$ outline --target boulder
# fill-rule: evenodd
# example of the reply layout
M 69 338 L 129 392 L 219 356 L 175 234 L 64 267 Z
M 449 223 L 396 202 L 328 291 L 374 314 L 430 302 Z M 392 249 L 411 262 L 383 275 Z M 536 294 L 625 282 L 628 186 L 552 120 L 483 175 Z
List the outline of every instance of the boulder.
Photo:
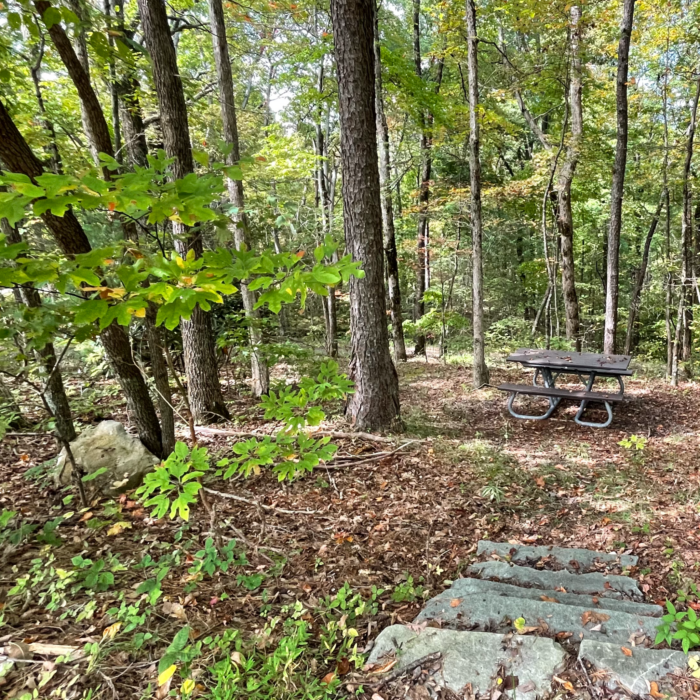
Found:
M 144 475 L 155 467 L 161 461 L 147 449 L 138 438 L 128 434 L 121 423 L 108 420 L 86 429 L 70 445 L 76 463 L 87 475 L 101 469 L 107 470 L 85 485 L 113 497 L 136 487 L 142 483 Z M 53 478 L 58 488 L 72 483 L 72 467 L 66 456 L 65 447 L 59 455 Z

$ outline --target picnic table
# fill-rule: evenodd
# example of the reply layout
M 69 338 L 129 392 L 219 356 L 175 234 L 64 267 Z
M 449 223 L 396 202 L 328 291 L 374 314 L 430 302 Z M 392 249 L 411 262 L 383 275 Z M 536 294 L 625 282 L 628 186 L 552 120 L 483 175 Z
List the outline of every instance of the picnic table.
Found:
M 612 404 L 624 400 L 624 386 L 623 377 L 634 374 L 629 368 L 631 356 L 573 352 L 533 349 L 520 349 L 508 356 L 507 361 L 521 364 L 524 368 L 535 369 L 532 385 L 502 384 L 496 388 L 509 394 L 508 410 L 516 418 L 535 420 L 549 419 L 563 399 L 580 403 L 575 419 L 576 423 L 586 426 L 604 428 L 610 425 L 613 417 Z M 549 409 L 542 415 L 526 415 L 516 412 L 513 407 L 514 399 L 520 395 L 542 396 L 549 399 Z M 589 403 L 601 403 L 605 406 L 608 417 L 605 422 L 593 422 L 582 420 L 585 409 Z M 576 375 L 585 386 L 585 390 L 576 390 L 556 387 L 556 382 L 560 375 Z M 619 386 L 619 392 L 597 392 L 592 389 L 597 378 L 616 378 Z

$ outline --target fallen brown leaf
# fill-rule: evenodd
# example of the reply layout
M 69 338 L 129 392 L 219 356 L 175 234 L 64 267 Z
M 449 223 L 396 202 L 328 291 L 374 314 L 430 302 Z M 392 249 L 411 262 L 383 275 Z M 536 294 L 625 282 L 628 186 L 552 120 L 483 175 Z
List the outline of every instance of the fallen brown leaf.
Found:
M 623 646 L 622 648 L 621 646 L 621 650 L 625 655 L 626 656 L 631 657 L 634 655 L 633 654 L 632 650 L 628 648 Z
M 593 622 L 597 624 L 604 622 L 610 619 L 610 615 L 596 611 L 587 611 L 582 614 L 581 619 L 583 626 L 585 626 L 590 623 Z

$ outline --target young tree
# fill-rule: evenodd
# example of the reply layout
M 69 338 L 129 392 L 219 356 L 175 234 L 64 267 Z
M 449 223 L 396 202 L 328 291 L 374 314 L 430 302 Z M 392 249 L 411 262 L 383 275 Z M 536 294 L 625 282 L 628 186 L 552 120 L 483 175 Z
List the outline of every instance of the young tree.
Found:
M 629 56 L 635 0 L 624 0 L 619 40 L 616 85 L 617 138 L 611 191 L 610 218 L 607 242 L 607 266 L 604 341 L 604 353 L 615 354 L 618 317 L 619 279 L 619 253 L 622 218 L 622 207 L 627 155 L 628 127 L 628 99 L 627 95 Z
M 473 320 L 473 383 L 477 388 L 489 382 L 489 372 L 485 359 L 483 299 L 482 218 L 479 118 L 478 67 L 478 46 L 477 23 L 475 0 L 466 0 L 466 17 L 468 37 L 468 81 L 470 112 L 469 152 L 470 180 L 471 219 L 473 258 L 472 306 Z
M 390 153 L 389 132 L 384 107 L 382 80 L 381 50 L 379 30 L 379 12 L 375 11 L 374 51 L 375 69 L 375 97 L 379 158 L 379 173 L 381 192 L 382 215 L 387 272 L 388 288 L 394 350 L 395 361 L 406 361 L 407 357 L 404 337 L 399 272 L 391 191 L 390 186 Z
M 582 33 L 581 28 L 581 8 L 573 5 L 570 11 L 570 29 L 571 73 L 569 89 L 569 98 L 571 117 L 571 137 L 568 144 L 566 156 L 560 170 L 557 184 L 558 196 L 558 206 L 557 211 L 561 248 L 562 286 L 566 317 L 566 335 L 568 339 L 574 341 L 576 352 L 581 350 L 579 307 L 575 281 L 574 244 L 574 225 L 571 198 L 571 186 L 579 157 L 583 131 L 582 90 L 580 46 Z
M 240 161 L 240 152 L 233 83 L 222 0 L 208 0 L 208 4 L 212 39 L 219 91 L 224 140 L 230 149 L 227 158 L 227 163 L 234 165 Z M 255 306 L 255 295 L 246 284 L 241 284 L 241 293 L 245 312 L 249 325 L 249 335 L 251 347 L 251 369 L 254 396 L 260 396 L 269 392 L 269 374 L 267 365 L 262 353 L 262 336 L 259 326 L 259 314 Z M 242 181 L 227 177 L 226 181 L 230 201 L 236 211 L 231 218 L 232 223 L 231 228 L 234 244 L 239 251 L 243 245 L 250 250 L 250 245 Z
M 331 0 L 331 10 L 337 67 L 341 137 L 342 186 L 346 247 L 354 261 L 361 261 L 365 278 L 350 280 L 351 361 L 350 374 L 355 384 L 355 393 L 351 396 L 347 408 L 347 416 L 358 428 L 373 429 L 391 427 L 399 417 L 398 377 L 391 359 L 386 318 L 382 230 L 377 145 L 373 40 L 374 30 L 374 0 Z
M 153 77 L 160 107 L 160 120 L 165 150 L 168 156 L 175 159 L 172 167 L 173 177 L 179 179 L 195 171 L 191 148 L 187 110 L 175 49 L 170 32 L 165 5 L 161 0 L 139 0 L 138 4 L 142 20 L 144 36 L 151 56 Z M 181 322 L 190 407 L 197 422 L 202 423 L 218 418 L 229 418 L 219 382 L 215 345 L 210 315 L 197 304 L 190 319 Z M 173 222 L 173 235 L 177 252 L 184 257 L 191 249 L 197 258 L 203 254 L 203 245 L 200 231 L 190 229 L 178 222 Z

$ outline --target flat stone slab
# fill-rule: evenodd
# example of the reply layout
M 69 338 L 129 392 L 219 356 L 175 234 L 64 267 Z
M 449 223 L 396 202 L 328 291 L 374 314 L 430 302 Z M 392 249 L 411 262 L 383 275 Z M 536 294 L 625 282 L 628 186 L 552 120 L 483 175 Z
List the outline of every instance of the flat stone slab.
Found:
M 505 635 L 482 632 L 470 632 L 431 628 L 417 632 L 404 625 L 393 625 L 383 630 L 377 638 L 369 658 L 368 664 L 382 663 L 381 659 L 395 655 L 399 660 L 391 670 L 400 669 L 425 656 L 437 652 L 442 653 L 442 670 L 434 676 L 439 685 L 459 694 L 467 683 L 471 683 L 473 691 L 482 694 L 496 686 L 499 671 L 505 668 L 505 675 L 517 680 L 516 692 L 518 700 L 535 700 L 549 690 L 553 675 L 561 672 L 566 655 L 562 647 L 551 639 L 519 636 L 509 637 Z
M 479 593 L 536 600 L 554 599 L 555 602 L 565 605 L 584 607 L 588 609 L 615 610 L 628 613 L 650 617 L 660 617 L 666 611 L 660 606 L 647 603 L 640 603 L 614 598 L 562 593 L 558 591 L 533 588 L 524 588 L 517 586 L 483 579 L 467 578 L 462 578 L 454 581 L 449 591 L 454 591 L 454 597 L 466 594 L 475 594 Z
M 623 568 L 636 566 L 638 562 L 638 556 L 600 552 L 579 548 L 565 548 L 554 546 L 536 546 L 514 545 L 507 543 L 498 543 L 485 540 L 478 542 L 477 555 L 488 555 L 495 554 L 515 564 L 529 566 L 535 566 L 540 560 L 547 558 L 571 572 L 576 573 L 584 573 L 596 569 L 596 564 L 619 566 Z
M 553 590 L 563 589 L 561 592 L 607 597 L 625 597 L 639 601 L 643 600 L 643 595 L 634 579 L 627 577 L 597 573 L 575 574 L 563 570 L 557 571 L 537 570 L 497 561 L 489 561 L 472 565 L 468 571 L 472 576 L 515 584 L 521 586 Z
M 569 632 L 567 639 L 571 642 L 579 642 L 583 639 L 588 638 L 610 641 L 620 644 L 629 644 L 630 637 L 647 637 L 653 640 L 659 623 L 658 618 L 646 617 L 613 610 L 605 610 L 560 604 L 553 602 L 480 593 L 459 595 L 457 591 L 449 590 L 430 600 L 413 622 L 439 621 L 443 627 L 488 630 L 506 633 L 516 631 L 513 621 L 520 618 L 525 619 L 521 627 L 538 628 L 535 633 L 550 636 Z
M 650 682 L 660 680 L 677 669 L 683 671 L 687 670 L 687 656 L 681 652 L 670 650 L 660 650 L 626 646 L 632 652 L 631 656 L 626 655 L 618 644 L 586 639 L 582 642 L 579 652 L 579 658 L 588 661 L 597 669 L 608 672 L 609 676 L 605 681 L 610 689 L 622 688 L 636 695 L 646 696 L 651 692 Z

